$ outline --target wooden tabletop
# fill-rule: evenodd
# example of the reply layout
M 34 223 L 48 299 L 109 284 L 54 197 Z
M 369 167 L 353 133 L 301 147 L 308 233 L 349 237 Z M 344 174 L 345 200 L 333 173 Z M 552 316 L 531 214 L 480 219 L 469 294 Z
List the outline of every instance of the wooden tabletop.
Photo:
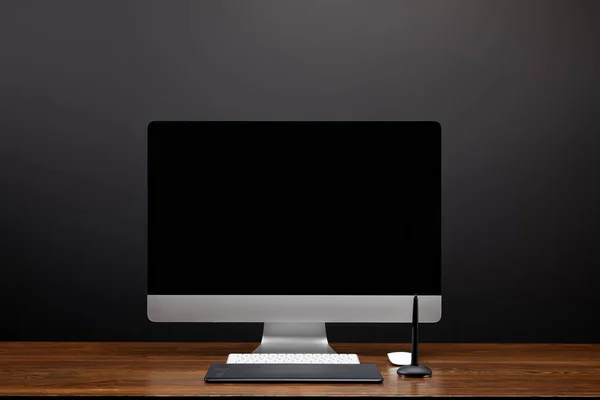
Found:
M 71 343 L 49 342 L 0 342 L 0 396 L 56 396 L 213 396 L 217 395 L 236 396 L 414 396 L 518 397 L 537 396 L 600 397 L 600 344 L 422 344 L 420 349 L 421 363 L 430 367 L 434 373 L 431 378 L 415 380 L 397 377 L 395 366 L 387 361 L 386 353 L 390 351 L 410 351 L 409 344 L 357 344 L 331 344 L 339 353 L 357 353 L 362 363 L 376 363 L 385 379 L 382 384 L 329 384 L 317 383 L 291 384 L 255 383 L 251 384 L 223 383 L 205 383 L 203 379 L 210 363 L 225 363 L 228 353 L 251 352 L 258 343 Z

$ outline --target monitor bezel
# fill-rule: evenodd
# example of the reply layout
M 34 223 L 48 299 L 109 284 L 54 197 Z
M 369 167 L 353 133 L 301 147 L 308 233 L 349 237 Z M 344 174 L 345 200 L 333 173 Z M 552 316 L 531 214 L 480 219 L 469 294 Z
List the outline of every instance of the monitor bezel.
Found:
M 318 322 L 341 323 L 395 323 L 411 321 L 413 297 L 419 293 L 390 295 L 250 295 L 212 294 L 208 295 L 196 294 L 161 294 L 147 293 L 147 318 L 153 322 L 210 322 L 214 323 L 225 322 Z M 441 270 L 440 258 L 440 294 L 419 296 L 420 302 L 420 323 L 435 323 L 441 320 L 442 313 Z M 220 121 L 151 121 L 147 128 L 147 139 L 161 130 L 177 125 L 186 125 L 202 123 L 224 123 Z M 385 121 L 385 123 L 412 124 L 427 124 L 430 131 L 439 134 L 441 148 L 441 125 L 436 121 Z M 233 125 L 263 123 L 258 121 L 226 121 Z M 291 123 L 322 124 L 323 122 L 304 121 Z M 290 123 L 290 121 L 268 121 L 272 123 Z M 370 123 L 364 120 L 350 123 Z

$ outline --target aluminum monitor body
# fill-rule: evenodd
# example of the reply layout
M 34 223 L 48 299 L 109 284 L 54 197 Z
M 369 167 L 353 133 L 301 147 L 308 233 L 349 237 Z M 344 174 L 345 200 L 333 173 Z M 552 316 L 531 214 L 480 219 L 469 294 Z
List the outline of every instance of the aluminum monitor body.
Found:
M 413 296 L 419 296 L 420 323 L 436 323 L 442 318 L 441 274 L 441 126 L 435 122 L 249 122 L 156 121 L 148 125 L 148 272 L 147 317 L 154 322 L 240 323 L 264 323 L 269 337 L 269 349 L 307 351 L 316 343 L 323 344 L 321 327 L 326 323 L 411 323 Z M 290 340 L 295 329 L 298 337 L 310 338 L 307 347 Z

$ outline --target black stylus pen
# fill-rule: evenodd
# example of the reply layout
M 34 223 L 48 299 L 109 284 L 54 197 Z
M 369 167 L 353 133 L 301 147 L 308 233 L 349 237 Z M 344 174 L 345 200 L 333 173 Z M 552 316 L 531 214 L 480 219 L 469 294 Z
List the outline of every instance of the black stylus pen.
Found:
M 411 365 L 418 365 L 418 323 L 419 319 L 418 310 L 418 297 L 419 296 L 415 295 L 413 301 L 413 307 L 412 330 L 412 340 L 411 361 Z

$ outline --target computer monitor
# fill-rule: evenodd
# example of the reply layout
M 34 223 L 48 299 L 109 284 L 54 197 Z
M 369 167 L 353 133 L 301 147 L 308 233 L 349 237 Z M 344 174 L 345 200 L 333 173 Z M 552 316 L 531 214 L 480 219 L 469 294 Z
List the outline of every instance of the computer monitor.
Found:
M 441 126 L 435 122 L 274 122 L 155 121 L 148 125 L 148 273 L 147 316 L 153 322 L 255 322 L 264 324 L 262 341 L 255 352 L 284 353 L 333 353 L 326 336 L 326 323 L 402 323 L 411 321 L 413 296 L 419 295 L 420 322 L 433 323 L 441 319 Z

